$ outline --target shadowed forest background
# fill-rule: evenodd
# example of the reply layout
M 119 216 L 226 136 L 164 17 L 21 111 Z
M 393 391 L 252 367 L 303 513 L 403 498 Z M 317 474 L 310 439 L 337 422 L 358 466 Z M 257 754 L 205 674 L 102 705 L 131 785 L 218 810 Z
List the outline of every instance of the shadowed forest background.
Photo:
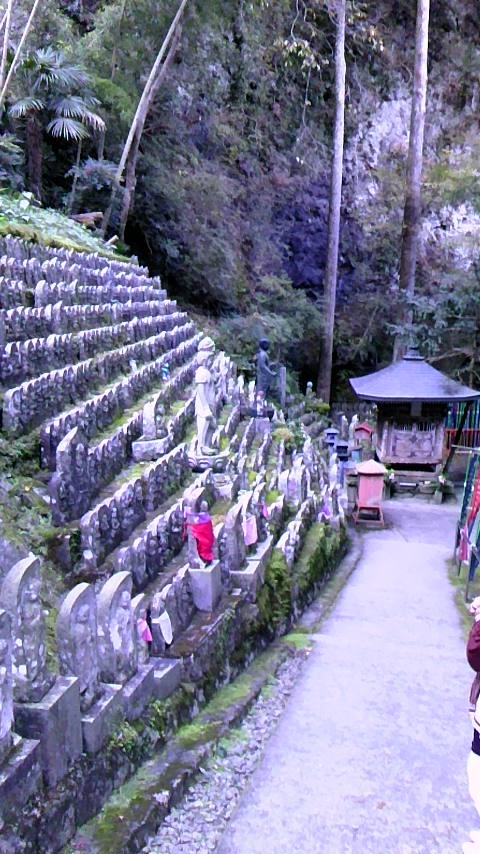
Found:
M 302 386 L 317 375 L 321 331 L 334 106 L 334 25 L 327 0 L 189 0 L 175 52 L 146 119 L 136 166 L 136 188 L 123 240 L 153 274 L 160 274 L 168 291 L 244 368 L 250 364 L 260 336 L 269 335 L 272 357 L 285 361 Z M 76 214 L 107 209 L 115 172 L 145 81 L 179 4 L 170 0 L 121 0 L 111 3 L 88 0 L 41 1 L 20 64 L 6 96 L 0 152 L 1 185 L 13 192 L 31 191 L 45 206 Z M 416 7 L 408 0 L 347 3 L 345 148 L 334 354 L 334 399 L 346 396 L 349 376 L 374 370 L 390 361 L 406 296 L 397 286 L 410 115 Z M 415 331 L 423 353 L 439 368 L 469 384 L 478 385 L 478 248 L 480 231 L 478 161 L 480 14 L 476 0 L 433 0 L 430 26 L 427 111 L 424 148 L 422 229 L 413 310 Z M 33 4 L 18 0 L 12 14 L 10 54 L 17 43 Z M 107 238 L 118 232 L 122 192 L 116 194 Z M 35 199 L 23 196 L 25 229 Z M 8 196 L 3 196 L 0 227 L 9 217 Z

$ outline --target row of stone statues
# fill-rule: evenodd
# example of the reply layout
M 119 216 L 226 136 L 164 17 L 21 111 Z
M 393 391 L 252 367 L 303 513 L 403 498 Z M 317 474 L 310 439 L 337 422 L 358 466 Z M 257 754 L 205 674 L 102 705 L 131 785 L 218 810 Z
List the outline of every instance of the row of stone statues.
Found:
M 0 384 L 6 387 L 17 385 L 24 381 L 57 368 L 62 368 L 69 363 L 73 364 L 126 346 L 140 343 L 153 336 L 169 331 L 188 322 L 187 314 L 176 312 L 168 315 L 150 316 L 146 318 L 137 318 L 117 324 L 61 334 L 52 333 L 46 337 L 30 338 L 24 341 L 13 341 L 0 346 Z
M 165 603 L 175 603 L 175 595 L 169 599 L 170 583 L 149 604 L 143 593 L 132 598 L 132 578 L 129 572 L 118 572 L 111 576 L 97 594 L 93 585 L 82 582 L 68 592 L 61 603 L 56 624 L 58 664 L 55 672 L 47 652 L 46 617 L 41 596 L 40 560 L 31 555 L 13 565 L 0 582 L 0 802 L 3 791 L 1 785 L 8 773 L 40 744 L 41 763 L 45 779 L 53 786 L 66 772 L 68 765 L 83 752 L 94 752 L 101 748 L 120 718 L 138 716 L 151 699 L 154 689 L 154 668 L 149 662 L 149 650 L 155 634 L 156 653 L 161 654 L 172 640 L 172 626 Z M 23 750 L 18 750 L 18 735 L 27 740 Z M 50 742 L 53 734 L 60 749 L 52 751 Z M 7 769 L 2 777 L 4 762 Z

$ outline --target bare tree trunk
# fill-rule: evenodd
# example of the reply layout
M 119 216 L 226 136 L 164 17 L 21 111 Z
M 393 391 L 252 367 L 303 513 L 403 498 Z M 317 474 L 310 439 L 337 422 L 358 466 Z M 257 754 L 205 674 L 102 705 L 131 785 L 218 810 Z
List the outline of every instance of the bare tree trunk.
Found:
M 188 0 L 182 0 L 179 7 L 153 65 L 146 83 L 127 137 L 117 170 L 109 204 L 104 216 L 103 229 L 104 237 L 109 225 L 115 197 L 117 189 L 121 182 L 129 154 L 139 129 L 141 138 L 145 121 L 155 94 L 158 88 L 157 79 L 162 67 L 163 58 L 171 40 L 175 35 Z
M 335 77 L 335 116 L 329 210 L 327 258 L 324 280 L 324 326 L 317 385 L 317 393 L 326 403 L 330 402 L 333 354 L 335 311 L 337 282 L 341 205 L 344 135 L 345 89 L 346 68 L 345 59 L 345 44 L 346 0 L 337 0 L 336 7 Z
M 409 296 L 413 296 L 415 289 L 415 278 L 421 215 L 421 190 L 424 130 L 426 109 L 429 13 L 430 0 L 417 0 L 417 9 L 413 93 L 411 113 L 409 145 L 406 173 L 406 190 L 402 232 L 399 284 L 401 289 Z M 401 342 L 396 338 L 394 358 L 400 356 Z M 405 319 L 406 324 L 411 325 L 413 318 L 410 310 Z
M 113 81 L 115 77 L 116 73 L 117 61 L 117 48 L 115 43 L 113 47 L 112 53 L 111 66 L 111 80 Z M 127 0 L 123 0 L 120 12 L 120 15 L 118 27 L 119 31 L 120 31 L 123 20 L 125 13 Z
M 43 133 L 41 123 L 36 115 L 32 114 L 27 118 L 26 127 L 26 139 L 27 161 L 29 189 L 40 202 L 42 199 L 42 182 L 43 160 Z
M 105 144 L 106 130 L 100 131 L 98 136 L 97 153 L 97 160 L 102 161 L 104 157 Z
M 125 230 L 126 224 L 133 202 L 136 184 L 136 168 L 141 140 L 144 126 L 150 105 L 156 93 L 166 77 L 179 44 L 181 36 L 181 26 L 179 26 L 176 31 L 170 46 L 168 53 L 155 81 L 152 85 L 151 94 L 148 104 L 146 102 L 144 110 L 137 126 L 137 130 L 130 150 L 128 156 L 125 168 L 125 186 L 120 217 L 119 232 L 120 240 L 124 239 Z
M 7 59 L 10 35 L 11 17 L 14 0 L 8 0 L 7 8 L 4 15 L 5 25 L 5 29 L 3 41 L 3 46 L 0 70 L 0 92 L 3 87 L 5 79 Z
M 82 150 L 82 139 L 78 140 L 74 175 L 72 183 L 72 187 L 67 207 L 67 214 L 71 214 L 73 210 L 74 206 L 76 192 L 78 181 L 78 170 L 80 166 Z
M 36 12 L 41 0 L 35 0 L 31 11 L 15 53 L 7 76 L 0 93 L 0 113 L 2 111 L 9 85 L 17 65 L 25 42 L 31 29 Z

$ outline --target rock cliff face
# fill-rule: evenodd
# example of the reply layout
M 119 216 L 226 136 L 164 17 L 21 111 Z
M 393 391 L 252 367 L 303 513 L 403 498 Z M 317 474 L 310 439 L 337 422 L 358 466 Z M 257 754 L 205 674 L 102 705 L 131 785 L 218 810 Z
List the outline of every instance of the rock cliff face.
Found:
M 300 340 L 290 318 L 301 302 L 290 287 L 304 289 L 320 311 L 309 316 L 308 350 L 281 354 L 310 377 L 315 370 L 314 344 L 321 327 L 321 304 L 325 262 L 333 111 L 333 25 L 323 5 L 306 0 L 300 7 L 289 0 L 250 3 L 229 1 L 190 6 L 177 56 L 148 120 L 139 165 L 135 208 L 127 230 L 127 241 L 178 298 L 210 314 L 226 316 L 219 328 L 222 346 L 235 336 L 247 358 L 260 326 L 267 327 L 275 343 Z M 383 0 L 378 4 L 356 3 L 348 8 L 346 135 L 336 359 L 338 376 L 363 361 L 368 368 L 391 356 L 392 337 L 385 332 L 399 317 L 399 301 L 396 292 L 410 114 L 416 4 Z M 419 263 L 419 292 L 444 281 L 457 257 L 468 270 L 474 252 L 476 212 L 480 205 L 476 184 L 478 77 L 480 62 L 480 20 L 475 0 L 440 0 L 432 11 L 424 179 L 424 227 Z M 131 62 L 131 41 L 147 45 L 139 78 L 145 75 L 164 30 L 152 33 L 148 0 L 141 0 L 115 31 L 119 66 L 114 83 L 128 90 L 125 68 Z M 116 20 L 93 2 L 81 5 L 92 17 L 88 26 L 106 33 Z M 274 277 L 288 310 L 265 304 L 263 278 Z M 115 161 L 120 143 L 111 129 L 106 154 Z M 97 63 L 99 77 L 111 76 L 92 49 L 90 62 Z M 64 1 L 71 13 L 77 14 L 75 2 Z M 302 313 L 300 329 L 308 326 Z

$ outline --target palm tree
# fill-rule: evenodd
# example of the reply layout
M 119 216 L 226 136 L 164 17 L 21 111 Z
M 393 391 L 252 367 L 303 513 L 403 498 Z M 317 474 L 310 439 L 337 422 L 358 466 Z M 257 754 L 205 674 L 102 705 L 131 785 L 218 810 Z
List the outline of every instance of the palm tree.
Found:
M 90 135 L 91 131 L 101 131 L 105 129 L 105 121 L 93 110 L 100 103 L 89 91 L 90 77 L 84 69 L 69 62 L 64 53 L 49 48 L 36 50 L 26 56 L 19 65 L 16 83 L 20 96 L 8 107 L 8 114 L 11 118 L 25 122 L 27 166 L 30 191 L 41 201 L 42 188 L 43 142 L 45 133 L 57 138 L 61 138 L 79 143 Z

